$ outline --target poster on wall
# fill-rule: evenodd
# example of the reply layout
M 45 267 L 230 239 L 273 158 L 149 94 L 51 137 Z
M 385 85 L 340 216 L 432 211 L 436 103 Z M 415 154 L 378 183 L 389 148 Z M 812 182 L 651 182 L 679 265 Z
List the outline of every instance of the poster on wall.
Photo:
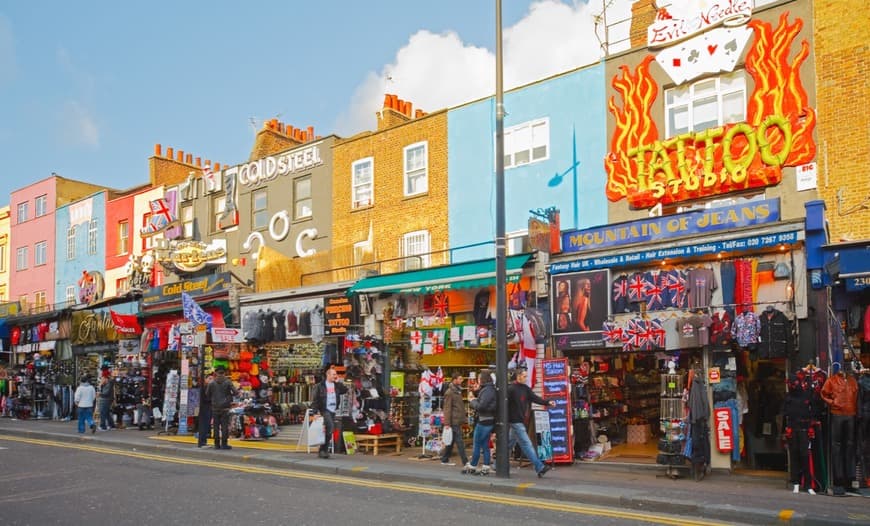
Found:
M 560 274 L 551 276 L 551 308 L 556 348 L 560 350 L 602 346 L 603 325 L 610 314 L 609 286 L 610 280 L 609 268 L 591 271 Z

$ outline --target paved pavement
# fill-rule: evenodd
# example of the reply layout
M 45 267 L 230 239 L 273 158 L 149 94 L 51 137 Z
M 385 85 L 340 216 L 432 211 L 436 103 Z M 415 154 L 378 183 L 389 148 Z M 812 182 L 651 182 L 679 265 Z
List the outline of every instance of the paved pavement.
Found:
M 519 494 L 553 500 L 677 514 L 708 519 L 751 524 L 870 524 L 870 500 L 862 497 L 834 497 L 822 495 L 792 494 L 784 476 L 755 476 L 715 471 L 699 483 L 687 477 L 672 480 L 664 476 L 663 467 L 631 464 L 578 463 L 573 465 L 558 465 L 539 480 L 530 467 L 519 468 L 512 463 L 510 478 L 472 476 L 460 474 L 460 466 L 443 467 L 437 459 L 419 459 L 420 448 L 406 449 L 400 454 L 379 454 L 334 455 L 331 459 L 319 459 L 314 452 L 296 451 L 296 443 L 290 433 L 259 442 L 232 441 L 233 451 L 218 451 L 211 448 L 197 448 L 191 435 L 180 437 L 161 435 L 156 431 L 125 430 L 78 434 L 75 422 L 0 419 L 0 445 L 4 436 L 80 442 L 123 449 L 202 459 L 229 460 L 272 467 L 338 474 L 345 476 L 507 494 Z

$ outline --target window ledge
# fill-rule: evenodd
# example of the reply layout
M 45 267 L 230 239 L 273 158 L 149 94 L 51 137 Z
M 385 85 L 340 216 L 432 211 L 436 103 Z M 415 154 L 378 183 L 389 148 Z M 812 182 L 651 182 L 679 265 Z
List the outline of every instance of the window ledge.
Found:
M 403 200 L 412 200 L 418 198 L 424 197 L 428 197 L 429 196 L 429 192 L 427 189 L 427 191 L 403 196 Z

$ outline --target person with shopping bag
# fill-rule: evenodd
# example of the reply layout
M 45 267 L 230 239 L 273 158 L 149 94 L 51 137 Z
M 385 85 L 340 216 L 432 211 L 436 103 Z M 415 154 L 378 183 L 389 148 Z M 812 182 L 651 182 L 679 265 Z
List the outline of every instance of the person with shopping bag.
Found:
M 340 402 L 340 396 L 345 395 L 348 390 L 344 384 L 338 380 L 338 372 L 331 366 L 325 371 L 324 380 L 316 385 L 313 391 L 313 399 L 310 408 L 322 415 L 324 434 L 324 442 L 319 446 L 318 456 L 327 460 L 330 456 L 330 448 L 333 438 L 335 426 L 335 415 Z
M 443 423 L 442 437 L 445 446 L 441 456 L 441 465 L 451 466 L 456 464 L 449 462 L 455 444 L 463 467 L 469 463 L 462 436 L 462 425 L 466 423 L 468 419 L 461 385 L 464 378 L 460 375 L 455 375 L 447 387 L 443 397 Z M 447 440 L 447 435 L 451 435 L 451 440 Z

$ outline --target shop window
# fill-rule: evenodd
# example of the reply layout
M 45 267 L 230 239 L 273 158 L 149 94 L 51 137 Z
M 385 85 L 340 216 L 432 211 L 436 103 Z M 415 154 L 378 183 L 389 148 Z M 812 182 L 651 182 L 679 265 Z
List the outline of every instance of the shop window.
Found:
M 373 205 L 373 158 L 369 157 L 352 163 L 352 209 Z
M 123 255 L 129 253 L 129 225 L 128 221 L 122 221 L 118 223 L 118 238 L 117 255 Z
M 23 202 L 18 204 L 17 209 L 17 223 L 19 224 L 28 221 L 29 217 L 29 202 Z
M 266 190 L 258 190 L 252 194 L 252 207 L 253 217 L 252 228 L 255 230 L 261 230 L 267 228 L 269 222 L 268 211 L 268 195 Z
M 47 195 L 40 195 L 35 200 L 35 217 L 41 217 L 47 214 Z
M 140 237 L 141 241 L 141 249 L 143 253 L 153 248 L 154 247 L 155 239 L 162 238 L 162 234 Z M 150 225 L 153 214 L 149 212 L 143 215 L 142 230 L 146 229 Z
M 300 219 L 307 218 L 312 216 L 312 200 L 311 177 L 302 177 L 294 180 L 294 219 Z
M 76 305 L 75 291 L 76 293 L 75 286 L 67 286 L 65 290 L 65 300 L 67 305 Z
M 716 77 L 704 79 L 690 84 L 669 89 L 665 93 L 665 108 L 668 138 L 684 133 L 701 131 L 725 124 L 740 122 L 745 120 L 746 104 L 746 84 L 744 71 L 740 70 Z
M 93 219 L 89 221 L 88 234 L 88 254 L 93 255 L 97 254 L 98 244 L 98 239 L 97 220 Z
M 428 231 L 423 230 L 404 234 L 400 248 L 401 257 L 406 258 L 402 261 L 403 271 L 430 267 L 430 237 Z
M 119 294 L 125 291 L 129 290 L 129 281 L 127 277 L 123 277 L 125 278 L 120 278 L 116 279 L 116 294 Z
M 35 254 L 34 265 L 38 266 L 47 264 L 47 241 L 40 241 L 35 244 Z
M 544 118 L 526 122 L 509 128 L 504 131 L 504 165 L 506 169 L 548 159 L 549 155 L 549 118 Z
M 428 143 L 424 141 L 404 147 L 404 196 L 412 196 L 428 192 Z
M 16 271 L 26 270 L 28 267 L 29 252 L 28 247 L 19 247 L 16 252 Z
M 74 260 L 76 257 L 76 226 L 70 226 L 67 232 L 67 237 L 66 256 L 67 260 Z

